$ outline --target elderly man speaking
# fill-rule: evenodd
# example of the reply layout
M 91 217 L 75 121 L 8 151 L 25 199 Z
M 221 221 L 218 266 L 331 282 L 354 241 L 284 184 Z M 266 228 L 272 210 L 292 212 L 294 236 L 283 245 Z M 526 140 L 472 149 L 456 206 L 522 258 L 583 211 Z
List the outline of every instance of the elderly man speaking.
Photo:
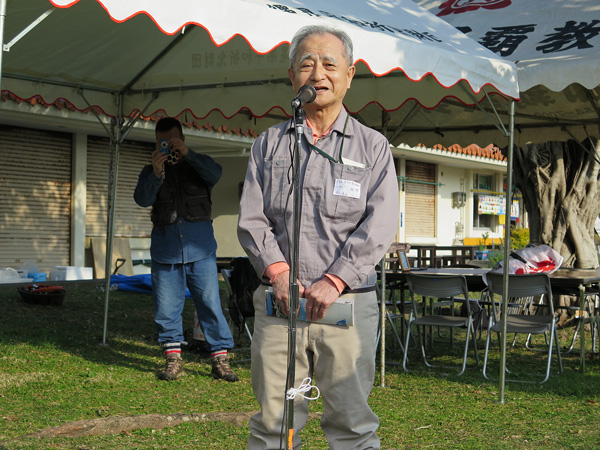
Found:
M 298 30 L 291 43 L 289 77 L 296 93 L 305 85 L 314 86 L 317 99 L 304 105 L 306 116 L 300 151 L 300 178 L 298 283 L 301 297 L 306 299 L 306 322 L 299 320 L 296 333 L 295 387 L 299 386 L 305 377 L 312 376 L 322 394 L 324 409 L 321 425 L 331 450 L 378 449 L 380 445 L 376 433 L 379 421 L 367 402 L 374 381 L 378 308 L 375 286 L 377 277 L 374 267 L 393 241 L 398 224 L 399 204 L 397 177 L 388 141 L 380 134 L 350 117 L 343 107 L 343 100 L 355 74 L 351 40 L 344 32 L 325 26 L 309 26 Z M 287 362 L 287 320 L 266 315 L 266 293 L 269 287 L 282 310 L 287 314 L 290 288 L 290 243 L 293 227 L 292 200 L 287 198 L 290 191 L 292 155 L 295 140 L 294 121 L 290 120 L 267 129 L 254 143 L 248 165 L 240 208 L 238 238 L 264 284 L 254 293 L 255 329 L 252 344 L 252 385 L 262 411 L 251 419 L 250 449 L 280 449 L 285 398 Z M 330 325 L 319 322 L 338 298 L 353 302 L 354 320 L 351 326 Z M 305 426 L 308 414 L 308 400 L 298 397 L 294 402 L 294 448 L 300 447 L 299 431 Z

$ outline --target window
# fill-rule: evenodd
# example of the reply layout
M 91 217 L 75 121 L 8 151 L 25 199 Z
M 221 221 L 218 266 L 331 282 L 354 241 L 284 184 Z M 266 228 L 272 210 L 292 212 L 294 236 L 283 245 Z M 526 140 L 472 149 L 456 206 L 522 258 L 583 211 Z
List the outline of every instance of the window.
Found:
M 494 176 L 490 174 L 474 174 L 474 178 L 473 189 L 476 190 L 482 190 L 493 191 L 493 182 Z
M 495 202 L 496 198 L 494 191 L 495 185 L 495 176 L 492 174 L 485 174 L 475 173 L 473 181 L 473 228 L 494 229 L 498 223 L 497 215 L 499 214 L 499 209 Z

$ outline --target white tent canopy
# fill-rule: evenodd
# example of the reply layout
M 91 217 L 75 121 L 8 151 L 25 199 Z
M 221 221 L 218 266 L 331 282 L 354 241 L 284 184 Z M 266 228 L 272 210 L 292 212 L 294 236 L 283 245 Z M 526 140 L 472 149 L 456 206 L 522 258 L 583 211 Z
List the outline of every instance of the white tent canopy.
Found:
M 394 110 L 412 99 L 427 108 L 434 108 L 443 98 L 452 97 L 467 105 L 481 101 L 486 93 L 501 93 L 503 98 L 518 97 L 515 68 L 409 0 L 378 3 L 358 0 L 328 4 L 315 0 L 270 2 L 266 1 L 221 0 L 213 5 L 193 0 L 162 1 L 80 0 L 8 0 L 5 38 L 7 44 L 26 27 L 54 5 L 58 7 L 5 53 L 2 70 L 2 88 L 22 99 L 38 96 L 43 103 L 52 104 L 58 100 L 68 102 L 77 110 L 88 110 L 91 105 L 109 116 L 128 115 L 143 108 L 146 116 L 161 110 L 171 117 L 186 111 L 202 119 L 217 109 L 228 119 L 244 109 L 256 117 L 290 112 L 291 90 L 286 76 L 288 44 L 296 30 L 307 23 L 330 23 L 347 31 L 353 39 L 358 72 L 345 103 L 350 112 L 357 113 L 370 104 L 377 104 L 387 110 Z
M 575 137 L 582 141 L 588 134 L 597 134 L 600 123 L 600 2 L 595 0 L 481 0 L 414 0 L 420 5 L 438 16 L 505 59 L 516 63 L 521 100 L 516 106 L 515 139 L 520 145 L 529 141 L 566 140 Z M 485 136 L 472 136 L 485 145 Z M 472 121 L 466 115 L 463 120 Z
M 576 82 L 588 89 L 593 89 L 600 85 L 600 4 L 597 0 L 558 0 L 466 1 L 416 0 L 415 2 L 442 18 L 467 35 L 501 56 L 516 63 L 520 90 L 524 91 L 541 84 L 552 91 L 557 92 Z

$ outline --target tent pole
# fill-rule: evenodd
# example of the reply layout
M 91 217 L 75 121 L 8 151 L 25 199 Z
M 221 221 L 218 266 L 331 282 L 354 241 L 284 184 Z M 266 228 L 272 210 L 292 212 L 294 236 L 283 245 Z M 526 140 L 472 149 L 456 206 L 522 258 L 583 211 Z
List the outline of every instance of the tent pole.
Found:
M 108 209 L 105 264 L 105 281 L 104 285 L 105 289 L 104 321 L 103 330 L 102 345 L 106 345 L 109 300 L 112 258 L 114 225 L 117 187 L 120 134 L 121 119 L 113 118 L 111 121 L 111 133 L 110 138 L 111 146 L 111 159 L 109 175 L 109 196 L 107 204 Z
M 119 119 L 111 118 L 111 128 L 109 129 L 100 116 L 88 101 L 81 89 L 78 93 L 86 103 L 106 131 L 110 141 L 111 161 L 109 168 L 107 226 L 105 266 L 105 295 L 104 316 L 103 335 L 101 345 L 106 345 L 108 314 L 110 291 L 110 278 L 112 271 L 112 256 L 115 210 L 117 189 L 118 171 L 119 146 L 129 133 L 137 120 L 142 114 L 141 110 L 133 117 L 129 121 L 127 125 L 122 127 L 123 117 L 123 102 L 122 93 L 119 99 Z M 157 98 L 154 94 L 144 110 Z
M 4 51 L 4 26 L 6 14 L 6 10 L 7 0 L 0 0 L 0 93 L 1 91 L 1 86 L 2 64 L 2 58 Z
M 469 89 L 465 88 L 462 83 L 457 84 L 471 99 L 474 103 L 477 108 L 484 113 L 491 123 L 495 125 L 498 130 L 506 136 L 510 134 L 510 132 L 506 130 L 500 117 L 492 101 L 484 87 L 482 90 L 492 110 L 493 115 L 489 112 L 484 109 L 477 100 L 475 96 L 471 93 Z
M 500 351 L 499 398 L 498 403 L 505 404 L 505 383 L 506 361 L 507 327 L 506 317 L 508 305 L 507 290 L 508 292 L 509 257 L 511 240 L 510 239 L 511 229 L 510 225 L 511 221 L 512 193 L 512 172 L 514 137 L 515 101 L 511 100 L 509 104 L 509 128 L 508 133 L 509 141 L 507 155 L 507 180 L 506 193 L 505 216 L 505 235 L 504 239 L 505 243 L 504 247 L 503 282 L 502 311 L 501 315 L 502 319 L 502 326 Z
M 399 126 L 395 129 L 393 133 L 388 140 L 390 144 L 398 137 L 414 116 L 420 112 L 423 108 L 419 103 L 415 101 L 415 104 L 408 113 L 403 119 Z
M 51 14 L 56 8 L 51 8 L 44 13 L 18 34 L 7 43 L 4 42 L 4 25 L 6 16 L 7 2 L 9 0 L 0 0 L 0 93 L 1 91 L 2 58 L 4 52 L 10 51 L 10 48 L 26 35 L 41 22 Z

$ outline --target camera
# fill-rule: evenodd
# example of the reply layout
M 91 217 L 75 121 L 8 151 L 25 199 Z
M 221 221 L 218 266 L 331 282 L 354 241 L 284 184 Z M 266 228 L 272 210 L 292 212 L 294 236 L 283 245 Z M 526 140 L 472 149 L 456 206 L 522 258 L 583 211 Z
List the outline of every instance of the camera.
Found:
M 167 155 L 167 158 L 166 163 L 170 165 L 175 165 L 179 161 L 179 157 L 180 157 L 179 151 L 175 150 L 176 151 L 170 151 L 168 140 L 160 140 L 159 142 L 159 146 L 160 152 Z
M 161 152 L 168 155 L 169 153 L 169 149 L 168 140 L 160 140 L 159 143 L 159 148 Z

